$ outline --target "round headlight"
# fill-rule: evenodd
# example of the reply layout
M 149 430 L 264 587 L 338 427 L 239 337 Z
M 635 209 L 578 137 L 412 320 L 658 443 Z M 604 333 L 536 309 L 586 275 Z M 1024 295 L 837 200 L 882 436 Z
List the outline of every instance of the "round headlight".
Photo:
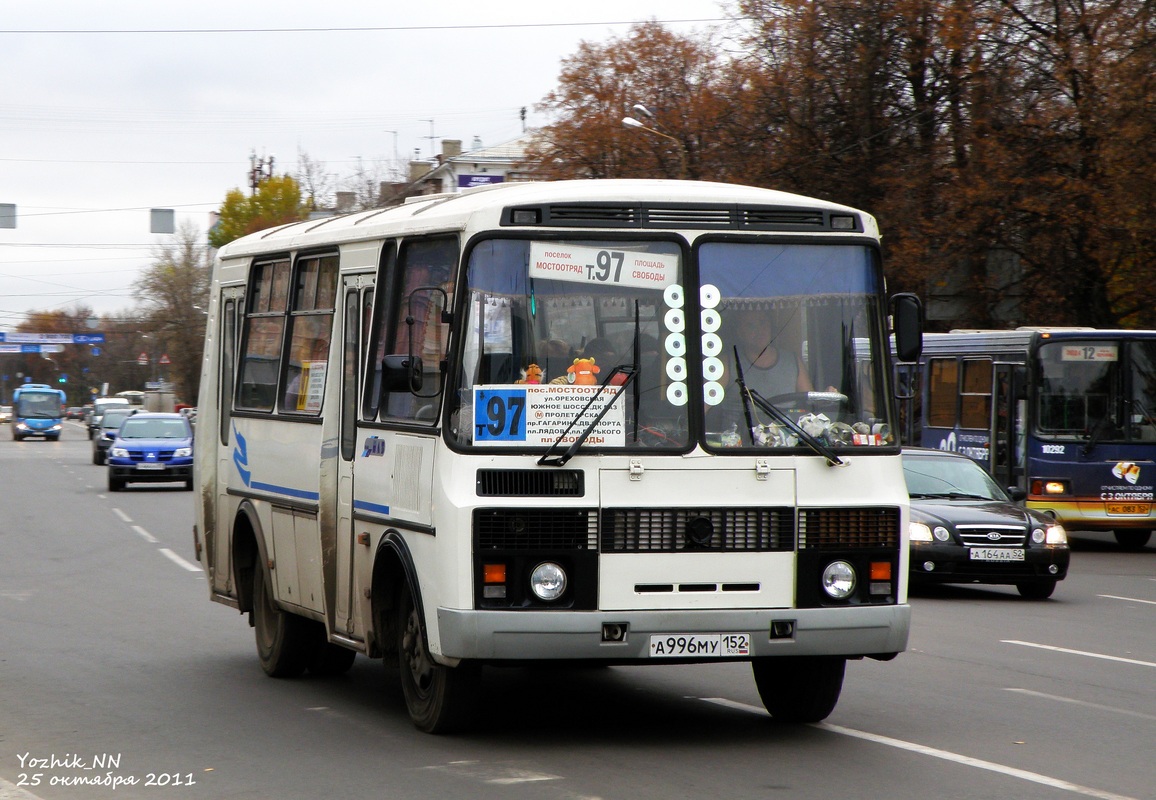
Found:
M 1045 539 L 1045 531 L 1039 527 L 1032 530 L 1031 537 L 1032 542 L 1036 544 L 1042 544 Z
M 822 583 L 824 591 L 831 597 L 835 599 L 845 599 L 853 593 L 856 585 L 856 575 L 853 566 L 845 561 L 836 561 L 827 565 L 823 572 Z
M 551 562 L 543 562 L 533 569 L 530 578 L 531 589 L 537 597 L 544 601 L 554 601 L 563 595 L 567 586 L 567 577 L 565 571 L 558 564 Z
M 935 539 L 941 542 L 946 542 L 950 540 L 950 533 L 944 526 L 937 526 L 933 532 Z

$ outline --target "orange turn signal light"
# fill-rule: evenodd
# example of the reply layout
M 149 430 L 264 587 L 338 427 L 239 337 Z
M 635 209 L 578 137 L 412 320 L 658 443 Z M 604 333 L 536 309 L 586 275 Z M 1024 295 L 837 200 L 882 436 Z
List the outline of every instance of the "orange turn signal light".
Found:
M 496 564 L 483 564 L 483 579 L 485 584 L 504 584 L 506 581 L 506 566 L 503 562 Z
M 870 567 L 870 579 L 873 581 L 888 581 L 892 579 L 892 564 L 888 561 L 883 562 L 871 562 Z

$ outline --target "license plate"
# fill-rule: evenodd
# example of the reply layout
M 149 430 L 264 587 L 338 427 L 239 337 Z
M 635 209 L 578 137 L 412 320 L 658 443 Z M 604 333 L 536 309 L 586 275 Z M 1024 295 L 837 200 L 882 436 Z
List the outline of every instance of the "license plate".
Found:
M 1023 548 L 1005 548 L 978 547 L 969 549 L 969 559 L 975 561 L 1025 561 L 1025 553 Z
M 154 471 L 159 470 L 165 470 L 165 464 L 147 463 L 139 463 L 135 466 L 137 470 L 150 470 Z
M 729 633 L 727 634 L 680 634 L 650 635 L 650 657 L 656 658 L 703 657 L 733 657 L 750 655 L 750 633 Z
M 1107 513 L 1119 515 L 1148 515 L 1150 512 L 1150 504 L 1144 503 L 1123 504 L 1121 503 L 1109 503 L 1107 506 Z

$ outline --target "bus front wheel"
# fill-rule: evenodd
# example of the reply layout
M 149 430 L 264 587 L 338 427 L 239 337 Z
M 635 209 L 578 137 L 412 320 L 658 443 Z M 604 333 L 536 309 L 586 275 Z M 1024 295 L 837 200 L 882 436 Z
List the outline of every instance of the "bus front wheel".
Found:
M 400 683 L 410 717 L 417 728 L 428 733 L 449 733 L 467 728 L 473 720 L 479 694 L 480 670 L 478 665 L 462 662 L 458 667 L 449 667 L 436 663 L 428 651 L 424 623 L 416 607 L 409 587 L 403 587 L 397 604 L 398 620 L 396 627 L 398 659 Z
M 775 721 L 790 723 L 811 723 L 823 720 L 834 710 L 839 698 L 844 678 L 846 659 L 841 657 L 809 656 L 755 658 L 751 663 L 757 688 L 765 708 Z
M 252 613 L 257 652 L 263 670 L 271 677 L 296 677 L 302 674 L 308 665 L 311 641 L 308 620 L 280 609 L 274 604 L 271 589 L 267 584 L 264 570 L 258 564 L 253 571 L 253 609 Z
M 1148 543 L 1152 532 L 1148 530 L 1115 530 L 1114 535 L 1119 545 L 1124 548 L 1130 550 L 1138 550 L 1144 548 Z

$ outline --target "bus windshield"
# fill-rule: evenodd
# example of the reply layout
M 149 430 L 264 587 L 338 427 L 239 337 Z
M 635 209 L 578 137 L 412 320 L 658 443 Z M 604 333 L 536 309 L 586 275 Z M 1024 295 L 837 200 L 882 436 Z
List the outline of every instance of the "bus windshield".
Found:
M 53 419 L 62 417 L 60 392 L 56 391 L 21 393 L 16 400 L 15 416 L 27 419 Z
M 1090 341 L 1070 340 L 1043 344 L 1039 349 L 1037 385 L 1037 433 L 1052 439 L 1094 439 L 1098 441 L 1156 440 L 1156 343 L 1150 341 L 1100 340 Z
M 803 448 L 815 442 L 833 449 L 894 443 L 880 369 L 883 315 L 879 304 L 878 265 L 874 250 L 860 245 L 708 241 L 697 247 L 698 283 L 692 285 L 678 240 L 556 241 L 489 239 L 477 244 L 469 255 L 462 357 L 451 427 L 461 445 L 538 448 L 580 439 L 585 448 L 689 449 L 696 441 L 713 448 Z M 748 393 L 739 390 L 740 371 Z

